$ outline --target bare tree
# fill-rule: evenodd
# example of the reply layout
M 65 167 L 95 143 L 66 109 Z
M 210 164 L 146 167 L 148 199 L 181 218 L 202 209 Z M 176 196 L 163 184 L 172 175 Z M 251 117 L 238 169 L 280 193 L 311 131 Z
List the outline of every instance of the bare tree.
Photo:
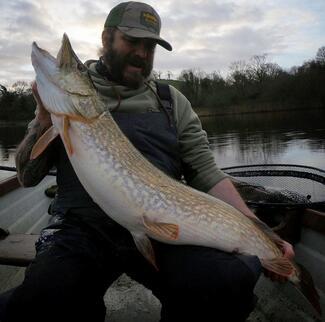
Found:
M 155 80 L 160 80 L 161 79 L 162 71 L 159 71 L 153 70 L 152 74 Z
M 316 54 L 316 62 L 317 62 L 321 64 L 325 64 L 325 46 L 323 46 L 319 48 Z
M 260 84 L 269 79 L 273 79 L 277 77 L 281 74 L 282 70 L 281 68 L 278 64 L 270 62 L 267 61 L 267 54 L 262 54 L 264 55 L 257 55 L 253 56 L 250 60 L 250 64 L 248 66 L 248 71 L 249 77 L 252 81 Z
M 188 99 L 190 100 L 193 105 L 197 106 L 200 92 L 200 88 L 202 76 L 203 75 L 201 71 L 193 69 L 188 69 L 190 70 L 183 70 L 179 76 L 179 80 L 183 81 L 182 88 L 183 92 Z
M 243 60 L 232 62 L 229 68 L 230 69 L 230 73 L 227 81 L 236 88 L 241 95 L 245 95 L 245 89 L 247 86 L 249 82 L 249 76 L 248 67 L 247 63 Z
M 0 95 L 4 95 L 8 92 L 6 87 L 0 84 Z
M 167 79 L 170 80 L 173 75 L 174 74 L 170 71 L 167 71 Z
M 27 82 L 23 81 L 16 81 L 12 86 L 12 88 L 17 95 L 19 95 L 30 94 L 31 90 L 31 87 Z

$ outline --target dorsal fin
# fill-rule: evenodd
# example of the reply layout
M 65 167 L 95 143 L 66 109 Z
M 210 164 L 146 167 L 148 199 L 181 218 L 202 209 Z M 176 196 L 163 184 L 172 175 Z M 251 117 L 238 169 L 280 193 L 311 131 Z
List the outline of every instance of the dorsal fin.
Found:
M 57 64 L 59 68 L 63 68 L 67 69 L 74 68 L 78 68 L 79 70 L 82 68 L 86 69 L 83 64 L 75 53 L 73 49 L 69 39 L 66 33 L 64 33 L 62 40 L 62 44 L 60 49 L 57 55 Z

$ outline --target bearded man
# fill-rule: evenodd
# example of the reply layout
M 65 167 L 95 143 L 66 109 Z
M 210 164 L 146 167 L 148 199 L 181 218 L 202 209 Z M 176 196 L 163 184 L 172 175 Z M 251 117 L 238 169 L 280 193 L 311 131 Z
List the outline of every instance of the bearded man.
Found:
M 152 240 L 159 272 L 138 252 L 130 233 L 107 216 L 91 198 L 80 183 L 70 163 L 60 137 L 50 144 L 45 152 L 33 161 L 29 160 L 32 147 L 45 130 L 51 126 L 50 114 L 44 109 L 35 84 L 33 90 L 37 105 L 36 117 L 30 125 L 28 133 L 18 148 L 16 159 L 19 181 L 25 186 L 35 186 L 54 165 L 57 169 L 58 190 L 51 208 L 53 219 L 48 227 L 44 228 L 36 245 L 37 256 L 28 268 L 23 283 L 2 297 L 2 321 L 104 321 L 106 312 L 103 296 L 112 283 L 123 273 L 149 288 L 162 304 L 161 321 L 244 321 L 254 307 L 255 300 L 253 289 L 261 271 L 260 261 L 254 256 L 239 256 L 204 247 L 168 245 Z M 102 35 L 102 47 L 100 59 L 86 61 L 87 72 L 120 128 L 139 151 L 152 163 L 170 176 L 178 180 L 184 179 L 188 185 L 217 197 L 231 204 L 247 216 L 254 216 L 226 176 L 217 166 L 210 150 L 206 134 L 202 129 L 200 121 L 186 98 L 172 86 L 168 87 L 167 98 L 159 92 L 160 85 L 151 79 L 156 44 L 172 51 L 171 45 L 160 36 L 161 21 L 156 11 L 149 5 L 138 2 L 124 2 L 113 8 L 107 17 Z M 284 256 L 293 257 L 293 251 L 290 244 L 284 244 Z

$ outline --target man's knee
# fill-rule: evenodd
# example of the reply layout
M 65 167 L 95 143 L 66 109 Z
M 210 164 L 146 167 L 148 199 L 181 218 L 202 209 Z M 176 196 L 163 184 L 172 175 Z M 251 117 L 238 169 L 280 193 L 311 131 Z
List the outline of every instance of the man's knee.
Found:
M 259 278 L 262 271 L 262 267 L 260 261 L 256 256 L 236 255 L 234 261 L 234 266 L 232 274 L 233 280 L 233 284 L 238 284 L 238 287 L 236 287 L 240 297 L 246 294 L 248 295 L 252 293 Z
M 253 291 L 261 270 L 261 268 L 258 258 L 254 257 L 244 258 L 239 258 L 234 255 L 213 249 L 196 247 L 180 247 L 171 258 L 171 261 L 167 261 L 162 268 L 163 281 L 161 301 L 162 301 L 164 317 L 171 317 L 171 312 L 173 312 L 172 316 L 176 316 L 178 312 L 184 311 L 188 312 L 187 320 L 199 316 L 200 312 L 206 312 L 208 316 L 216 311 L 227 316 L 233 316 L 239 321 L 244 320 L 252 310 L 256 301 Z

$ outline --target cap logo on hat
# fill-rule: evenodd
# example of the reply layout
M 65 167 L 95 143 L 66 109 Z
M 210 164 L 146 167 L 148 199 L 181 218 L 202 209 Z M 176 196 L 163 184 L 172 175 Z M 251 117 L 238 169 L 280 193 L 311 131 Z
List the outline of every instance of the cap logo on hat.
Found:
M 148 12 L 146 12 L 142 11 L 140 15 L 140 23 L 146 27 L 151 28 L 153 28 L 158 34 L 159 32 L 159 24 L 158 20 L 152 13 Z

